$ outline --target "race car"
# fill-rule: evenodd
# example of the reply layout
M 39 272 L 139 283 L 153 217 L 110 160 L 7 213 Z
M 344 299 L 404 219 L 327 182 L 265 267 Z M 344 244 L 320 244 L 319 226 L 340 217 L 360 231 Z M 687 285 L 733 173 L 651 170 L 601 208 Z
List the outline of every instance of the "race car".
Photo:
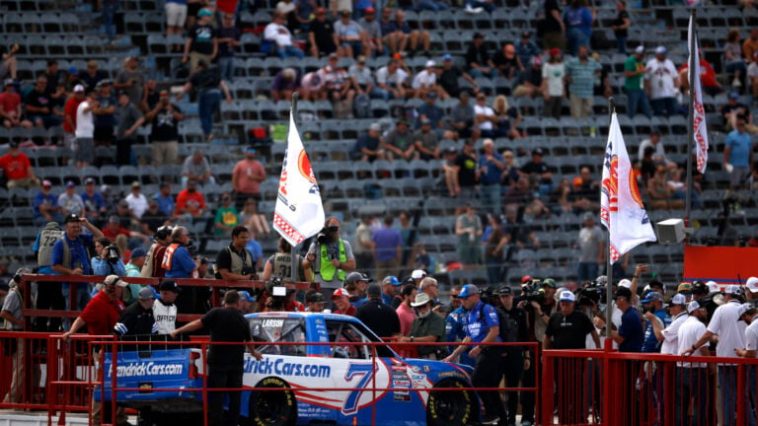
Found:
M 241 413 L 245 424 L 265 425 L 328 424 L 353 425 L 464 425 L 479 423 L 480 402 L 475 392 L 469 391 L 471 367 L 437 361 L 402 358 L 387 345 L 372 346 L 367 343 L 382 341 L 358 319 L 350 316 L 325 313 L 270 312 L 247 315 L 253 339 L 264 356 L 260 361 L 245 353 Z M 186 412 L 202 402 L 202 393 L 182 390 L 202 387 L 203 366 L 198 349 L 154 349 L 148 352 L 120 352 L 117 366 L 118 388 L 131 388 L 139 390 L 117 392 L 118 404 L 154 412 Z M 111 400 L 110 373 L 105 373 L 105 400 Z M 104 371 L 111 372 L 110 357 L 105 356 Z M 173 424 L 178 420 L 174 416 L 166 418 Z M 278 341 L 290 344 L 277 346 Z M 262 390 L 275 387 L 280 390 Z

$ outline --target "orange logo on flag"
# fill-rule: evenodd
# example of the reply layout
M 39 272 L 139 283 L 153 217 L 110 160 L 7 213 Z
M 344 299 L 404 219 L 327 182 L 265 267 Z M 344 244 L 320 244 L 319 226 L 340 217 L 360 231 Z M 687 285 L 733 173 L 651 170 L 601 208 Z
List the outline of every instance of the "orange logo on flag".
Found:
M 314 173 L 313 173 L 309 159 L 305 151 L 303 150 L 299 153 L 298 161 L 298 168 L 302 176 L 307 179 L 310 183 L 315 185 L 317 182 Z

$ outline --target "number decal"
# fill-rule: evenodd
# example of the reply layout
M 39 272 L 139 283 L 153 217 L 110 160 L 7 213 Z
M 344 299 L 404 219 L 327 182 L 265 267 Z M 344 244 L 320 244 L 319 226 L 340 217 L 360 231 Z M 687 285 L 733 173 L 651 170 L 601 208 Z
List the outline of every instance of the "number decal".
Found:
M 372 364 L 350 364 L 344 379 L 349 383 L 356 376 L 360 377 L 354 390 L 351 390 L 346 400 L 342 411 L 345 414 L 352 414 L 357 411 L 359 399 L 361 395 L 373 377 L 374 369 Z

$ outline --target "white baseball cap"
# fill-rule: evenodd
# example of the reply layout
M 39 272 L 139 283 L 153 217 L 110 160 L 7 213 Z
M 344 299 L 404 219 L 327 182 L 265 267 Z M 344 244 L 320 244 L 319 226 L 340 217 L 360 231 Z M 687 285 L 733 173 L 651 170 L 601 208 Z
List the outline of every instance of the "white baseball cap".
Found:
M 631 289 L 632 283 L 630 280 L 626 279 L 623 279 L 619 281 L 618 285 L 619 287 L 623 287 L 629 289 Z
M 666 54 L 667 52 L 667 50 L 665 46 L 660 45 L 655 49 L 655 53 L 658 54 Z
M 84 92 L 85 90 L 84 86 L 81 84 L 77 84 L 76 86 L 75 84 L 73 91 L 76 92 Z
M 735 296 L 742 296 L 743 292 L 741 287 L 737 285 L 728 285 L 725 290 L 725 294 Z
M 561 302 L 565 301 L 570 302 L 575 302 L 576 298 L 573 292 L 566 290 L 565 290 L 560 293 L 559 301 Z
M 746 282 L 746 288 L 752 293 L 758 293 L 758 277 L 752 277 L 748 278 Z
M 411 276 L 412 279 L 417 280 L 421 279 L 427 276 L 427 274 L 424 270 L 418 269 L 412 271 Z
M 686 298 L 683 294 L 677 293 L 671 299 L 669 303 L 671 305 L 686 305 Z
M 687 306 L 687 311 L 690 315 L 691 314 L 696 310 L 702 307 L 700 305 L 697 301 L 692 300 Z
M 639 54 L 644 53 L 644 46 L 642 45 L 640 45 L 635 48 L 635 53 Z

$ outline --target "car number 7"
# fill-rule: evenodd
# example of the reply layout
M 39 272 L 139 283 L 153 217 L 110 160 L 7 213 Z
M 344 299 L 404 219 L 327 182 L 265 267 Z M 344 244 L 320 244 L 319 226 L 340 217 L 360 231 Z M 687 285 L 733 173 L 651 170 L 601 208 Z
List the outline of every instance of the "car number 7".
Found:
M 358 403 L 361 395 L 373 377 L 374 371 L 374 364 L 350 364 L 345 375 L 345 381 L 350 382 L 355 376 L 361 376 L 353 390 L 351 390 L 346 400 L 342 411 L 345 414 L 351 414 L 356 412 L 358 407 Z

